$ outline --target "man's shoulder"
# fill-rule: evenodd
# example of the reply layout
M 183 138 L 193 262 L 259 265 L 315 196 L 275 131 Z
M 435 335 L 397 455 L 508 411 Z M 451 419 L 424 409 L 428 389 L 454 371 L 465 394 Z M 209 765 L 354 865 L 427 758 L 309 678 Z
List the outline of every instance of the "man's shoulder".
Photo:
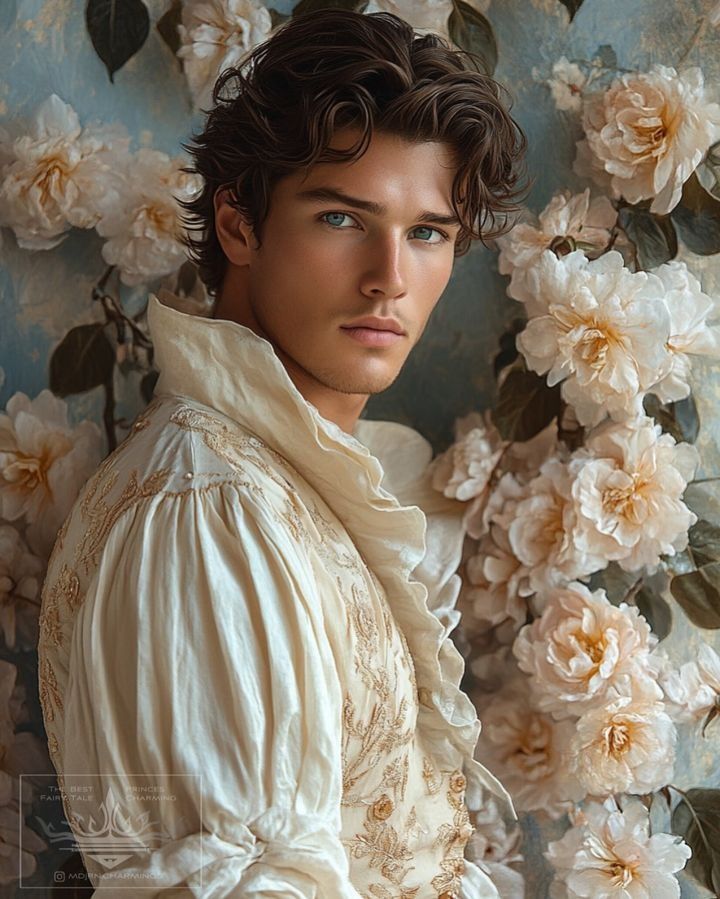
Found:
M 83 486 L 58 534 L 50 562 L 59 562 L 70 552 L 69 547 L 82 544 L 94 560 L 110 532 L 121 518 L 165 499 L 201 495 L 209 501 L 225 487 L 233 488 L 268 509 L 282 505 L 293 492 L 293 473 L 286 462 L 254 435 L 218 411 L 185 397 L 162 394 L 156 396 L 135 420 L 128 435 L 100 464 Z
M 264 491 L 271 485 L 291 489 L 291 473 L 285 460 L 278 456 L 256 436 L 219 411 L 186 397 L 163 394 L 154 397 L 146 409 L 135 419 L 129 433 L 113 452 L 106 457 L 84 487 L 83 494 L 147 491 L 177 495 L 225 482 L 254 489 L 261 485 Z

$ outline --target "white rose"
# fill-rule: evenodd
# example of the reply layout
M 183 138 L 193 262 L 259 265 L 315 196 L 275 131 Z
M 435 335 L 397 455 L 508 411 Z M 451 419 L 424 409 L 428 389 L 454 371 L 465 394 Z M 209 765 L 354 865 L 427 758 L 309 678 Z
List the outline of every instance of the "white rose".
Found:
M 689 380 L 691 369 L 688 354 L 714 356 L 720 354 L 720 333 L 717 327 L 708 326 L 707 319 L 714 316 L 715 304 L 709 295 L 703 292 L 699 281 L 688 269 L 683 261 L 673 260 L 656 268 L 653 273 L 664 283 L 664 301 L 670 315 L 670 335 L 666 344 L 671 356 L 672 367 L 666 376 L 650 390 L 664 402 L 673 402 L 687 397 L 690 392 Z
M 582 94 L 587 78 L 577 64 L 570 62 L 565 56 L 561 56 L 552 66 L 552 76 L 548 81 L 557 110 L 579 112 L 582 107 Z
M 600 254 L 609 243 L 611 230 L 617 218 L 617 212 L 606 197 L 597 197 L 590 201 L 590 191 L 587 187 L 582 193 L 573 194 L 568 190 L 557 191 L 540 215 L 538 224 L 523 222 L 516 224 L 508 233 L 497 238 L 499 249 L 498 270 L 503 274 L 511 274 L 511 279 L 507 291 L 508 295 L 525 304 L 529 315 L 533 316 L 547 311 L 546 304 L 529 289 L 527 275 L 529 269 L 537 263 L 545 250 L 556 248 L 566 253 L 579 248 L 591 259 Z
M 240 65 L 250 52 L 269 37 L 272 27 L 272 20 L 267 9 L 256 0 L 185 0 L 182 6 L 182 20 L 178 27 L 181 45 L 176 54 L 182 60 L 184 70 L 196 109 L 210 107 L 212 102 L 212 91 L 218 77 L 224 69 Z
M 675 873 L 683 868 L 691 854 L 690 848 L 677 836 L 665 833 L 650 834 L 649 812 L 638 799 L 624 799 L 621 811 L 614 799 L 610 798 L 603 803 L 588 801 L 575 816 L 574 825 L 559 840 L 549 843 L 546 856 L 556 870 L 556 885 L 564 887 L 564 895 L 570 899 L 646 899 L 679 899 L 680 889 Z
M 538 708 L 560 718 L 581 714 L 621 692 L 631 693 L 636 681 L 646 681 L 650 675 L 649 654 L 657 641 L 637 609 L 622 602 L 618 607 L 611 605 L 602 589 L 591 592 L 581 583 L 573 583 L 551 595 L 541 616 L 521 630 L 512 648 L 520 667 L 528 675 Z
M 532 370 L 547 375 L 548 385 L 562 383 L 563 398 L 574 407 L 579 422 L 583 425 L 595 425 L 608 413 L 618 421 L 642 412 L 642 398 L 647 389 L 667 373 L 672 362 L 666 346 L 670 330 L 669 314 L 662 300 L 663 290 L 662 281 L 647 272 L 631 272 L 625 268 L 621 254 L 613 250 L 594 260 L 588 260 L 579 249 L 560 259 L 547 249 L 528 274 L 530 288 L 536 299 L 546 307 L 547 312 L 530 320 L 525 330 L 517 336 L 517 345 Z
M 592 93 L 586 97 L 583 110 L 583 125 L 586 137 L 580 144 L 586 143 L 592 155 L 609 175 L 613 197 L 623 197 L 632 204 L 652 197 L 651 213 L 668 214 L 680 200 L 683 186 L 713 143 L 720 137 L 720 105 L 706 101 L 702 71 L 695 66 L 679 73 L 672 67 L 654 65 L 648 73 L 627 73 L 616 79 L 606 91 Z
M 122 201 L 100 220 L 97 226 L 98 233 L 108 239 L 102 248 L 102 255 L 107 263 L 118 267 L 122 282 L 130 286 L 144 284 L 177 271 L 188 257 L 181 239 L 184 232 L 178 200 L 188 200 L 202 187 L 199 175 L 180 171 L 186 163 L 182 158 L 171 159 L 167 154 L 155 150 L 141 149 L 134 157 L 124 176 L 125 188 Z
M 462 586 L 461 603 L 468 610 L 465 614 L 465 627 L 470 632 L 483 631 L 501 624 L 508 619 L 512 621 L 515 630 L 525 624 L 528 612 L 527 598 L 532 592 L 527 579 L 528 572 L 513 553 L 508 541 L 507 534 L 499 525 L 492 523 L 488 534 L 482 538 L 476 552 L 466 560 L 465 569 L 469 583 Z
M 572 721 L 558 721 L 530 706 L 528 684 L 523 676 L 505 687 L 484 708 L 482 714 L 483 725 L 478 746 L 479 756 L 502 781 L 511 794 L 516 808 L 520 811 L 544 810 L 553 818 L 561 817 L 573 803 L 584 796 L 585 792 L 568 766 L 568 747 L 575 728 Z
M 702 643 L 697 654 L 697 660 L 683 664 L 678 671 L 667 671 L 662 678 L 661 684 L 674 715 L 679 721 L 690 721 L 705 718 L 714 711 L 720 712 L 720 658 L 713 648 L 706 643 Z
M 0 184 L 0 224 L 13 229 L 19 246 L 26 249 L 49 249 L 61 244 L 71 227 L 90 228 L 95 226 L 103 213 L 112 208 L 119 200 L 122 187 L 117 171 L 128 151 L 130 140 L 121 126 L 105 126 L 82 130 L 76 112 L 53 93 L 36 111 L 30 134 L 19 136 L 5 145 L 3 155 L 5 164 L 2 169 Z
M 565 463 L 560 458 L 552 458 L 545 462 L 539 475 L 527 484 L 528 496 L 517 503 L 508 532 L 509 543 L 515 557 L 527 571 L 532 592 L 544 594 L 556 587 L 605 567 L 606 563 L 602 558 L 578 546 L 574 538 L 576 520 L 575 509 L 571 491 L 572 478 Z
M 578 719 L 575 732 L 570 745 L 570 769 L 584 787 L 586 793 L 599 796 L 614 793 L 631 793 L 642 794 L 656 791 L 672 781 L 677 735 L 675 727 L 662 702 L 657 699 L 654 684 L 647 690 L 647 695 L 621 696 L 611 702 L 592 708 Z
M 31 550 L 42 557 L 48 555 L 60 526 L 66 517 L 82 486 L 101 461 L 103 439 L 99 428 L 94 422 L 84 421 L 74 428 L 68 425 L 66 402 L 45 389 L 33 400 L 21 392 L 16 393 L 7 401 L 6 414 L 0 414 L 0 516 L 10 521 L 25 517 L 29 525 L 26 534 Z
M 585 447 L 574 454 L 569 466 L 575 477 L 572 488 L 577 518 L 576 537 L 579 548 L 602 554 L 608 561 L 615 560 L 626 571 L 657 568 L 661 554 L 673 555 L 687 547 L 688 530 L 698 518 L 681 500 L 687 484 L 693 477 L 699 458 L 697 450 L 689 444 L 677 443 L 648 417 L 624 424 L 606 423 L 595 430 L 586 440 Z
M 428 468 L 433 488 L 447 496 L 469 504 L 464 514 L 464 526 L 472 536 L 478 536 L 483 532 L 482 519 L 490 481 L 506 445 L 491 420 L 489 412 L 482 416 L 478 413 L 472 412 L 455 422 L 455 441 L 447 450 L 432 461 Z

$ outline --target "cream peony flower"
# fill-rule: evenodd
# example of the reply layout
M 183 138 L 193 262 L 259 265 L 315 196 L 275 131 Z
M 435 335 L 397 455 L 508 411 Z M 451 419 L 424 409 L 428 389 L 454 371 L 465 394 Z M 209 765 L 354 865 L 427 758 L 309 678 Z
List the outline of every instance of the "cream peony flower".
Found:
M 603 704 L 620 693 L 631 694 L 638 681 L 646 681 L 650 675 L 649 655 L 657 642 L 647 623 L 635 607 L 622 603 L 617 607 L 610 604 L 602 588 L 591 593 L 583 584 L 573 583 L 551 596 L 541 616 L 530 625 L 523 627 L 515 642 L 513 650 L 521 669 L 530 676 L 530 683 L 538 708 L 560 718 L 577 715 Z
M 497 238 L 496 242 L 500 250 L 498 261 L 499 273 L 512 275 L 507 290 L 509 296 L 525 304 L 529 315 L 534 316 L 547 312 L 547 298 L 537 296 L 528 284 L 528 270 L 540 260 L 544 251 L 549 249 L 561 256 L 579 248 L 588 258 L 594 258 L 601 254 L 609 243 L 611 230 L 616 221 L 617 213 L 609 200 L 605 197 L 590 198 L 590 189 L 586 188 L 582 193 L 573 194 L 568 190 L 558 191 L 539 215 L 539 224 L 524 222 L 516 224 L 508 233 Z
M 612 194 L 634 203 L 653 197 L 650 211 L 657 214 L 668 214 L 680 200 L 683 186 L 713 143 L 720 137 L 720 106 L 706 100 L 702 70 L 695 66 L 679 73 L 672 67 L 654 65 L 648 73 L 624 74 L 613 82 L 608 90 L 589 94 L 584 101 L 583 124 L 586 138 L 577 145 L 586 144 L 590 152 L 609 175 Z M 583 176 L 588 174 L 583 164 L 575 170 Z
M 622 811 L 612 797 L 602 804 L 593 800 L 584 804 L 582 810 L 574 816 L 574 824 L 561 839 L 550 843 L 545 854 L 556 870 L 556 884 L 564 887 L 563 895 L 571 899 L 677 899 L 681 891 L 675 874 L 683 868 L 691 854 L 690 848 L 677 836 L 665 833 L 650 834 L 649 812 L 638 799 L 623 800 Z M 553 896 L 561 891 L 553 890 Z
M 240 65 L 253 49 L 268 38 L 272 29 L 272 19 L 266 7 L 255 0 L 185 0 L 182 6 L 182 22 L 177 26 L 181 44 L 176 55 L 183 60 L 183 66 L 196 110 L 212 106 L 212 91 L 218 77 L 224 69 Z
M 94 422 L 84 421 L 73 429 L 68 423 L 66 402 L 45 389 L 32 401 L 22 392 L 15 393 L 7 403 L 6 414 L 0 414 L 0 516 L 12 522 L 24 516 L 29 523 L 25 536 L 33 552 L 44 558 L 48 555 L 60 526 L 66 517 L 82 486 L 101 462 L 103 442 L 101 431 Z
M 35 649 L 38 635 L 37 626 L 40 608 L 39 591 L 44 571 L 43 562 L 29 550 L 15 527 L 8 524 L 0 524 L 0 627 L 2 631 L 5 645 L 10 649 L 15 649 L 18 644 L 24 649 Z
M 144 284 L 177 271 L 187 258 L 186 249 L 179 240 L 183 231 L 177 199 L 189 200 L 201 185 L 201 177 L 194 173 L 185 173 L 180 170 L 186 161 L 181 158 L 171 159 L 165 153 L 141 148 L 125 176 L 126 185 L 123 200 L 97 224 L 97 232 L 108 239 L 101 251 L 107 264 L 118 266 L 122 283 L 131 286 Z
M 716 356 L 720 353 L 720 331 L 717 326 L 708 326 L 707 319 L 715 316 L 715 302 L 703 292 L 699 281 L 688 269 L 683 261 L 673 260 L 654 269 L 654 273 L 664 284 L 664 301 L 670 315 L 670 335 L 666 345 L 671 355 L 672 367 L 666 376 L 649 390 L 665 402 L 673 402 L 687 397 L 690 392 L 691 363 L 688 354 Z
M 539 475 L 527 485 L 527 496 L 516 504 L 508 532 L 509 543 L 514 556 L 527 572 L 531 591 L 542 595 L 569 581 L 586 576 L 608 564 L 602 557 L 577 546 L 574 537 L 576 514 L 571 492 L 572 480 L 567 465 L 557 456 L 545 462 Z
M 679 721 L 691 721 L 705 718 L 714 711 L 720 712 L 720 658 L 714 649 L 706 643 L 702 643 L 697 654 L 697 660 L 683 664 L 678 671 L 669 671 L 662 676 L 661 685 L 669 703 L 670 710 Z
M 687 484 L 693 477 L 699 458 L 697 450 L 689 444 L 677 443 L 647 416 L 626 424 L 607 423 L 594 431 L 587 439 L 584 447 L 576 452 L 569 466 L 575 477 L 572 488 L 577 518 L 575 537 L 579 548 L 602 554 L 608 561 L 615 560 L 626 571 L 657 568 L 661 554 L 673 555 L 687 546 L 687 532 L 698 518 L 681 500 Z
M 481 539 L 476 553 L 467 559 L 465 566 L 468 584 L 464 584 L 461 596 L 461 605 L 465 610 L 465 627 L 471 631 L 486 630 L 501 624 L 508 619 L 512 621 L 515 630 L 525 624 L 528 612 L 527 599 L 532 593 L 527 577 L 528 573 L 511 549 L 506 532 L 499 525 L 492 523 L 488 534 Z
M 599 796 L 615 793 L 648 793 L 659 789 L 672 781 L 677 735 L 675 726 L 658 697 L 662 694 L 652 680 L 634 683 L 634 696 L 621 696 L 611 702 L 592 708 L 579 718 L 570 746 L 570 769 L 584 787 L 586 793 Z
M 537 302 L 545 305 L 547 312 L 530 320 L 525 330 L 517 336 L 517 345 L 531 369 L 540 374 L 546 374 L 550 386 L 562 382 L 563 398 L 574 407 L 579 423 L 594 426 L 609 412 L 614 419 L 623 419 L 641 413 L 643 393 L 670 371 L 671 359 L 666 346 L 670 331 L 669 314 L 662 300 L 663 286 L 658 278 L 646 272 L 633 273 L 624 267 L 621 253 L 611 251 L 589 262 L 579 249 L 560 259 L 547 249 L 528 274 L 530 288 Z
M 70 106 L 53 93 L 36 111 L 30 134 L 20 136 L 4 145 L 2 156 L 5 163 L 0 171 L 0 225 L 13 228 L 19 246 L 25 249 L 51 249 L 63 241 L 71 227 L 93 228 L 103 214 L 119 203 L 122 186 L 117 171 L 128 150 L 130 140 L 122 126 L 103 126 L 82 130 L 77 114 Z
M 484 707 L 482 715 L 483 727 L 478 745 L 479 756 L 500 779 L 511 794 L 516 808 L 520 811 L 544 810 L 553 818 L 561 817 L 574 801 L 581 799 L 586 793 L 568 767 L 568 747 L 575 728 L 571 721 L 556 722 L 549 716 L 533 708 L 529 702 L 527 681 L 522 677 L 509 684 Z
M 503 441 L 491 420 L 489 412 L 482 416 L 475 411 L 455 421 L 455 442 L 443 453 L 430 463 L 428 470 L 431 474 L 431 485 L 446 496 L 464 502 L 471 501 L 464 515 L 465 529 L 474 536 L 484 530 L 480 525 L 483 510 L 486 502 L 490 480 L 507 444 Z
M 582 108 L 582 94 L 587 81 L 587 78 L 577 64 L 570 62 L 565 56 L 561 56 L 552 66 L 552 76 L 548 81 L 556 108 L 562 111 L 580 112 Z

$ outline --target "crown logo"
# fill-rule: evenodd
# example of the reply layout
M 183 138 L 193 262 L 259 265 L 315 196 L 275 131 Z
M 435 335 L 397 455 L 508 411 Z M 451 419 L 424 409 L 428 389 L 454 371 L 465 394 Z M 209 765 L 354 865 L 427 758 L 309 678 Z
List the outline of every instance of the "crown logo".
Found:
M 151 852 L 150 843 L 158 840 L 165 841 L 173 838 L 166 830 L 153 830 L 149 812 L 142 812 L 134 817 L 128 814 L 109 786 L 100 808 L 101 818 L 98 822 L 91 813 L 86 819 L 74 811 L 66 817 L 72 830 L 59 831 L 43 822 L 39 822 L 48 840 L 53 844 L 73 837 L 83 855 L 95 859 L 107 869 L 112 869 L 135 854 Z

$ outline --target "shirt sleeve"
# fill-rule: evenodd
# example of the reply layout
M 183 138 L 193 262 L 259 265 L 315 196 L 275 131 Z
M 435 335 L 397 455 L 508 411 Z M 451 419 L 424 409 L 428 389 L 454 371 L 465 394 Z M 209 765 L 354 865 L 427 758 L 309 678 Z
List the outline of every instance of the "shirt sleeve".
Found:
M 73 633 L 61 748 L 66 790 L 85 773 L 92 801 L 69 799 L 65 811 L 82 817 L 76 836 L 90 818 L 105 821 L 115 805 L 131 824 L 137 847 L 121 864 L 108 868 L 89 842 L 78 839 L 90 879 L 103 897 L 264 897 L 360 899 L 350 882 L 347 857 L 340 841 L 342 695 L 309 565 L 287 528 L 278 526 L 269 501 L 233 484 L 156 497 L 115 523 L 102 550 L 97 573 L 77 617 Z

